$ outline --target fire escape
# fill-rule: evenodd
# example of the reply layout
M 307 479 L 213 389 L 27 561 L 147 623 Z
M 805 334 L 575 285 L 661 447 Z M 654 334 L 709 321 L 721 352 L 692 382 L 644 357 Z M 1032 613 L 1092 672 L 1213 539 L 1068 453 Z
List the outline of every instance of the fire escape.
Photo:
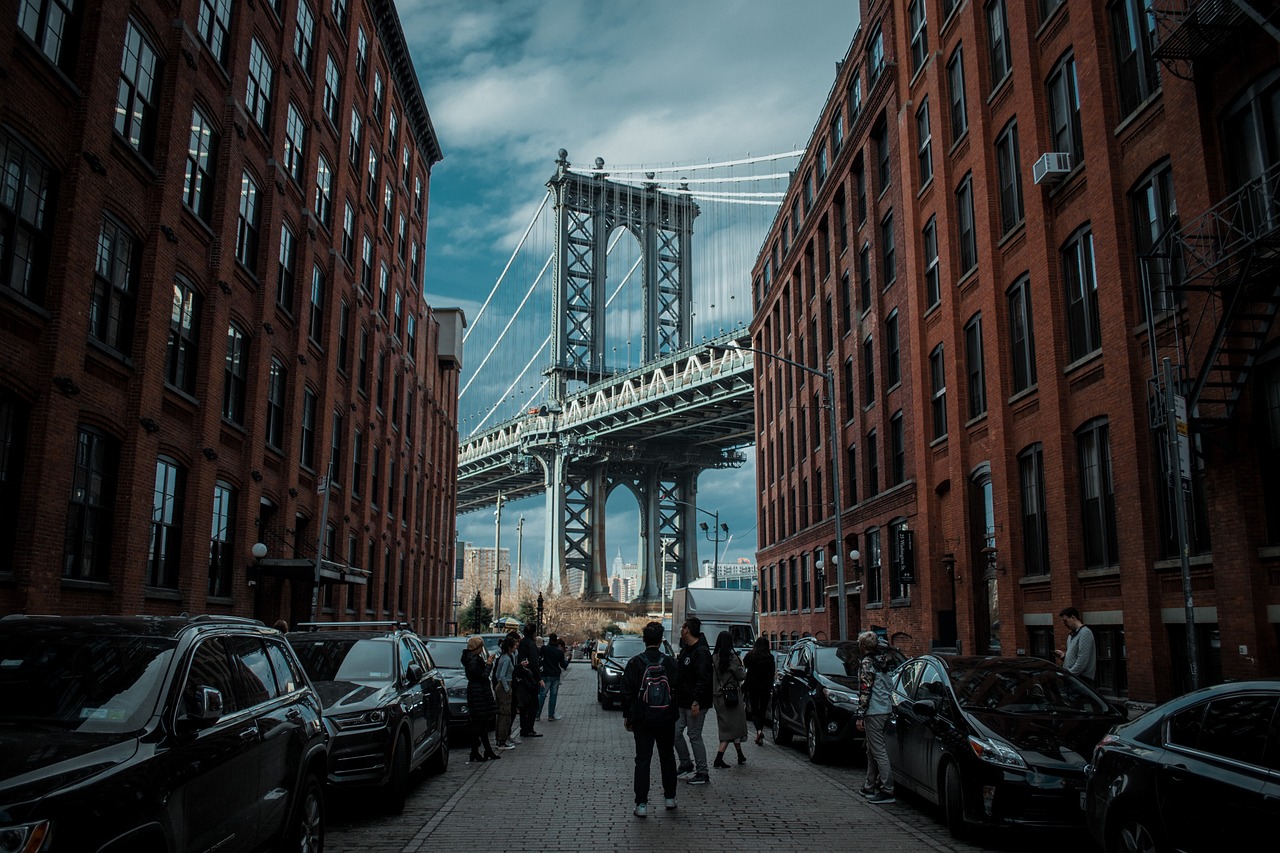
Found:
M 1153 428 L 1165 427 L 1160 398 L 1163 358 L 1171 359 L 1192 427 L 1202 435 L 1229 424 L 1263 347 L 1271 337 L 1280 305 L 1280 163 L 1275 164 L 1209 209 L 1183 224 L 1176 216 L 1154 244 L 1143 265 L 1147 317 L 1152 318 L 1149 348 L 1152 362 Z M 1152 5 L 1159 42 L 1153 54 L 1175 75 L 1188 76 L 1196 61 L 1229 47 L 1240 28 L 1260 26 L 1280 42 L 1280 11 L 1274 3 L 1247 0 L 1159 0 Z

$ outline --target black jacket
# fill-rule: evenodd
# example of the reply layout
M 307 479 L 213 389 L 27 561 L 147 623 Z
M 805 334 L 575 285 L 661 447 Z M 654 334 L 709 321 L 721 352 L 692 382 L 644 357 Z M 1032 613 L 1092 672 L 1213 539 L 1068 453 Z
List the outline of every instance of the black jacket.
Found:
M 534 682 L 540 681 L 542 677 L 540 664 L 541 658 L 535 639 L 529 635 L 520 640 L 517 650 L 517 666 L 523 667 L 528 662 L 527 671 L 532 674 Z
M 464 650 L 461 658 L 467 679 L 467 696 L 470 716 L 475 720 L 496 715 L 497 707 L 489 676 L 489 668 L 485 660 L 468 650 Z
M 557 645 L 546 643 L 541 650 L 541 669 L 543 678 L 551 677 L 558 678 L 568 666 L 568 660 L 562 649 Z
M 656 647 L 647 647 L 645 651 L 633 656 L 625 666 L 621 684 L 622 708 L 624 717 L 627 721 L 647 725 L 640 717 L 642 707 L 639 696 L 641 683 L 647 667 L 663 661 L 673 693 L 678 675 L 678 669 L 675 660 L 664 654 Z M 665 724 L 673 726 L 678 715 L 673 710 L 671 719 Z
M 766 691 L 771 690 L 776 674 L 776 664 L 773 655 L 767 651 L 757 651 L 753 649 L 746 656 L 743 661 L 747 671 L 744 687 L 749 691 Z
M 711 710 L 713 704 L 712 679 L 713 666 L 710 648 L 704 636 L 699 636 L 698 640 L 690 645 L 682 646 L 677 659 L 678 673 L 674 689 L 677 705 L 683 709 L 690 709 L 694 701 L 698 702 L 701 711 Z

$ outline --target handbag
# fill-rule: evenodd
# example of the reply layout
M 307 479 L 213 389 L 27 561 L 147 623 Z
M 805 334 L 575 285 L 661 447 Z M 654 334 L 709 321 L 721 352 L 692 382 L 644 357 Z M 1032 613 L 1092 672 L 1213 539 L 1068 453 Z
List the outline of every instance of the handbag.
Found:
M 734 680 L 722 688 L 721 695 L 726 708 L 736 708 L 740 702 L 740 696 L 737 682 Z

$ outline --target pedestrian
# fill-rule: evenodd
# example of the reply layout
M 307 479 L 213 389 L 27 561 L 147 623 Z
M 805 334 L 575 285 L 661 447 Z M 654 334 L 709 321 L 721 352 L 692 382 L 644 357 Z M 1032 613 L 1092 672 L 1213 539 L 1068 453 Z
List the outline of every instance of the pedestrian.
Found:
M 289 633 L 289 624 L 285 619 L 281 618 L 276 620 L 273 625 L 273 628 L 283 633 Z
M 741 746 L 747 735 L 746 713 L 742 703 L 742 685 L 746 671 L 733 646 L 732 637 L 728 631 L 721 631 L 717 637 L 713 655 L 713 700 L 716 713 L 719 744 L 713 767 L 726 770 L 731 766 L 723 759 L 728 746 L 732 744 L 737 752 L 737 764 L 746 764 L 746 757 Z
M 889 673 L 894 667 L 893 659 L 888 653 L 888 643 L 872 631 L 865 631 L 858 636 L 858 648 L 862 656 L 859 672 L 860 681 L 859 706 L 865 710 L 863 716 L 856 721 L 857 728 L 863 731 L 867 758 L 866 778 L 860 792 L 872 804 L 887 804 L 895 802 L 893 772 L 889 762 L 885 739 L 891 708 L 890 696 L 891 686 Z
M 680 763 L 678 775 L 691 785 L 704 785 L 710 782 L 703 731 L 707 711 L 713 706 L 712 687 L 712 663 L 710 649 L 706 640 L 701 634 L 701 620 L 690 616 L 681 626 L 681 646 L 677 661 L 678 671 L 674 694 L 680 711 L 675 731 L 675 747 Z
M 514 710 L 514 697 L 513 680 L 514 676 L 516 640 L 509 635 L 501 639 L 499 652 L 494 667 L 494 689 L 497 706 L 495 736 L 497 749 L 511 749 L 515 746 L 511 738 Z
M 635 816 L 646 817 L 652 755 L 656 745 L 658 756 L 666 809 L 677 809 L 676 791 L 677 781 L 675 749 L 675 726 L 678 716 L 672 688 L 678 676 L 677 664 L 660 650 L 663 639 L 663 625 L 653 620 L 641 631 L 646 649 L 630 659 L 625 666 L 622 681 L 624 728 L 633 733 L 635 744 L 635 765 L 634 772 Z
M 556 708 L 561 676 L 568 664 L 562 644 L 555 633 L 550 633 L 541 650 L 540 664 L 544 686 L 539 692 L 537 719 L 541 718 L 545 701 L 549 721 L 557 721 L 563 718 L 556 713 Z
M 746 677 L 743 685 L 750 710 L 750 716 L 756 727 L 756 745 L 762 745 L 772 694 L 772 689 L 776 673 L 776 664 L 767 637 L 761 635 L 756 640 L 751 651 L 745 656 Z
M 1096 662 L 1096 643 L 1091 629 L 1083 623 L 1079 610 L 1073 606 L 1062 609 L 1059 615 L 1069 632 L 1066 650 L 1055 650 L 1054 655 L 1068 671 L 1079 677 L 1091 686 L 1095 684 Z
M 516 686 L 516 704 L 519 711 L 521 737 L 541 737 L 542 735 L 534 731 L 534 723 L 537 712 L 539 691 L 543 686 L 540 664 L 540 655 L 536 639 L 536 626 L 532 621 L 524 625 L 524 638 L 520 641 L 517 649 Z
M 471 745 L 469 764 L 501 758 L 490 746 L 488 732 L 493 725 L 497 707 L 490 681 L 489 663 L 486 656 L 483 638 L 473 634 L 461 656 L 464 671 L 467 678 L 467 694 L 469 710 L 469 730 Z

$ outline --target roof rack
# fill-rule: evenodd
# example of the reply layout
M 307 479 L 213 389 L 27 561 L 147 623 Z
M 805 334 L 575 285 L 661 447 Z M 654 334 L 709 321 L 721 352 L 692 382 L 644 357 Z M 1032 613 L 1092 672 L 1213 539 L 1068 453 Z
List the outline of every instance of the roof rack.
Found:
M 368 629 L 375 628 L 395 630 L 399 629 L 412 630 L 410 625 L 406 622 L 398 621 L 346 621 L 342 622 L 308 622 L 298 623 L 297 629 L 311 631 L 338 629 Z
M 190 621 L 194 623 L 230 623 L 260 626 L 265 625 L 262 621 L 248 617 L 219 614 L 201 614 L 189 617 Z

